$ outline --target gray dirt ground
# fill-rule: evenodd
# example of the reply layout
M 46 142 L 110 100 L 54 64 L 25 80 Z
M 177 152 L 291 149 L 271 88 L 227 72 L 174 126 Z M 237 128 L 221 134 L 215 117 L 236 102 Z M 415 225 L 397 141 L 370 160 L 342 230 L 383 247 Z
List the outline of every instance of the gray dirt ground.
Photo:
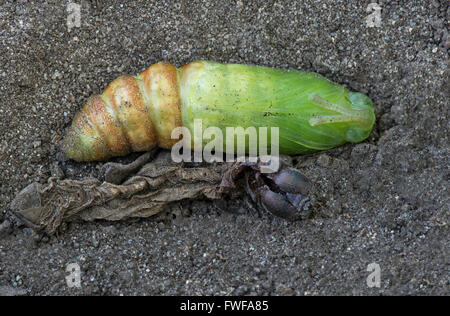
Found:
M 373 99 L 377 117 L 376 127 L 368 141 L 304 157 L 294 157 L 295 166 L 315 182 L 311 219 L 292 223 L 266 215 L 258 216 L 241 201 L 181 203 L 179 211 L 174 210 L 163 220 L 149 219 L 119 223 L 102 222 L 69 224 L 60 235 L 36 244 L 31 241 L 29 229 L 19 229 L 0 238 L 0 293 L 41 295 L 56 294 L 172 294 L 353 295 L 449 294 L 449 134 L 448 25 L 449 1 L 377 1 L 382 6 L 380 27 L 368 28 L 365 21 L 369 1 L 244 1 L 132 1 L 114 2 L 73 0 L 81 6 L 81 25 L 68 32 L 66 1 L 1 1 L 0 10 L 0 208 L 4 213 L 15 194 L 33 181 L 44 182 L 56 169 L 58 140 L 76 112 L 91 94 L 100 92 L 117 76 L 127 73 L 136 74 L 157 61 L 169 61 L 178 66 L 200 59 L 261 65 L 318 72 L 330 79 L 367 94 Z M 67 288 L 64 269 L 70 263 L 79 263 L 82 271 L 82 289 Z M 96 174 L 101 164 L 73 164 L 65 168 L 65 176 L 72 178 Z M 368 264 L 379 263 L 381 270 L 381 288 L 369 288 L 366 283 Z

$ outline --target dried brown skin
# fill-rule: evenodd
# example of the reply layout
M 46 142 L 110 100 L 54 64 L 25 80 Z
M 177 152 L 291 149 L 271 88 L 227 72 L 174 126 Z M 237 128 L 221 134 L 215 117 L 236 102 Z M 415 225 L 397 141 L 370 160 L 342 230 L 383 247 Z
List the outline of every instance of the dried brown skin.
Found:
M 143 166 L 138 173 L 119 185 L 100 181 L 94 178 L 88 178 L 81 180 L 58 180 L 54 178 L 50 178 L 47 185 L 32 183 L 19 193 L 11 204 L 11 210 L 27 225 L 38 231 L 43 231 L 49 234 L 54 234 L 62 222 L 80 219 L 87 221 L 101 219 L 114 221 L 135 217 L 148 217 L 158 213 L 169 203 L 186 199 L 206 198 L 211 199 L 219 199 L 222 195 L 219 189 L 223 172 L 228 168 L 226 164 L 217 165 L 206 168 L 183 168 L 178 164 L 173 163 L 169 153 L 165 152 L 154 161 Z
M 259 164 L 245 162 L 210 164 L 206 167 L 196 167 L 188 168 L 173 162 L 168 151 L 164 151 L 157 156 L 156 160 L 148 163 L 154 153 L 146 153 L 135 162 L 129 165 L 122 165 L 115 163 L 105 164 L 106 179 L 111 182 L 102 182 L 94 178 L 79 180 L 61 180 L 50 178 L 47 185 L 32 183 L 20 192 L 13 201 L 10 208 L 23 223 L 38 232 L 54 234 L 63 222 L 79 219 L 90 221 L 98 219 L 109 220 L 121 220 L 133 217 L 149 217 L 162 211 L 168 204 L 186 199 L 220 199 L 226 195 L 234 196 L 246 191 L 259 208 L 267 210 L 277 216 L 292 220 L 300 219 L 304 215 L 310 183 L 299 171 L 282 164 L 279 170 L 273 174 L 261 174 Z M 121 183 L 122 179 L 139 169 L 138 173 Z M 237 181 L 240 177 L 243 181 Z

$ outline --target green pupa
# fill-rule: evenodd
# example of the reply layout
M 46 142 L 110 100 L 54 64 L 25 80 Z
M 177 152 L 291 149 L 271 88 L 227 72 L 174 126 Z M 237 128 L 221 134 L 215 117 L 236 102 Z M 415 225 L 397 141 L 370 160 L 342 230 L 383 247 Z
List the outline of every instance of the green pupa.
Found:
M 210 127 L 218 127 L 226 138 L 226 127 L 279 128 L 279 153 L 291 155 L 306 154 L 339 146 L 347 142 L 361 142 L 369 136 L 375 121 L 372 101 L 364 94 L 351 91 L 315 73 L 236 64 L 224 64 L 207 61 L 197 61 L 178 68 L 168 63 L 157 63 L 136 76 L 126 75 L 118 78 L 109 85 L 102 94 L 91 97 L 81 111 L 77 113 L 63 141 L 63 148 L 68 157 L 77 161 L 107 160 L 111 157 L 125 155 L 131 152 L 147 151 L 157 146 L 169 149 L 180 140 L 171 138 L 173 129 L 184 126 L 194 135 L 194 120 L 201 120 L 203 129 Z M 268 148 L 271 140 L 269 134 Z

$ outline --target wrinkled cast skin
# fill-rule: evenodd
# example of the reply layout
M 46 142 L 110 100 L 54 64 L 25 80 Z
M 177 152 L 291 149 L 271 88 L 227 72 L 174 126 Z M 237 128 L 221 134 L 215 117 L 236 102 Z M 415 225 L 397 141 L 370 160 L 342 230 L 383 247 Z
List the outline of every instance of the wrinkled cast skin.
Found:
M 186 126 L 194 136 L 194 120 L 201 119 L 203 130 L 209 127 L 218 127 L 226 138 L 226 127 L 268 127 L 269 132 L 268 149 L 271 143 L 270 127 L 279 127 L 279 153 L 284 154 L 303 154 L 335 147 L 347 142 L 359 142 L 368 137 L 374 124 L 375 118 L 371 100 L 363 94 L 351 91 L 315 73 L 233 64 L 224 64 L 197 60 L 178 69 L 169 63 L 156 63 L 137 76 L 125 75 L 113 81 L 102 94 L 93 96 L 76 116 L 64 139 L 63 148 L 68 157 L 77 161 L 106 160 L 111 157 L 125 155 L 131 152 L 147 151 L 156 147 L 169 149 L 180 139 L 171 139 L 171 133 L 175 127 Z M 204 139 L 204 144 L 208 143 L 210 139 Z
M 105 182 L 94 178 L 88 178 L 81 180 L 65 180 L 50 178 L 47 184 L 33 183 L 22 190 L 11 203 L 10 209 L 20 223 L 28 226 L 38 233 L 54 234 L 63 222 L 81 219 L 87 221 L 100 219 L 113 221 L 136 217 L 149 217 L 160 212 L 171 203 L 187 199 L 205 198 L 210 199 L 220 199 L 226 196 L 238 196 L 246 191 L 259 208 L 268 211 L 277 216 L 290 220 L 296 220 L 308 216 L 309 199 L 308 194 L 311 184 L 299 171 L 282 163 L 278 170 L 271 174 L 262 174 L 260 163 L 239 162 L 226 164 L 210 164 L 206 167 L 196 166 L 184 167 L 172 161 L 168 151 L 161 152 L 151 163 L 156 151 L 148 152 L 131 164 L 108 163 L 103 167 Z M 8 229 L 11 222 L 5 221 L 0 228 L 0 232 Z

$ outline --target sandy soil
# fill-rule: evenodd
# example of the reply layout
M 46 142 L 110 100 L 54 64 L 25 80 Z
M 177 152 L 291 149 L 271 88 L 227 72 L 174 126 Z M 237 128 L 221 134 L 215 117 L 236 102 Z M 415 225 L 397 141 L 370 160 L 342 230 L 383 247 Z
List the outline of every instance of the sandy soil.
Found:
M 249 209 L 244 201 L 232 201 L 183 203 L 169 214 L 173 219 L 68 224 L 60 235 L 36 244 L 30 239 L 30 229 L 18 229 L 0 237 L 0 294 L 22 295 L 73 294 L 169 294 L 352 295 L 449 294 L 449 124 L 448 31 L 449 3 L 445 0 L 378 1 L 382 9 L 380 27 L 368 27 L 366 23 L 368 1 L 205 1 L 159 2 L 132 1 L 111 5 L 103 1 L 73 1 L 81 6 L 80 26 L 68 31 L 66 1 L 9 1 L 0 3 L 0 197 L 1 221 L 13 196 L 32 181 L 45 182 L 48 177 L 58 173 L 58 140 L 76 112 L 91 94 L 100 92 L 113 79 L 125 73 L 136 74 L 157 61 L 169 61 L 178 66 L 199 59 L 252 64 L 317 72 L 354 90 L 366 93 L 373 99 L 377 117 L 376 127 L 367 141 L 308 156 L 294 157 L 295 166 L 316 183 L 311 196 L 314 203 L 311 219 L 290 223 L 266 214 L 259 216 Z M 65 176 L 71 179 L 96 174 L 101 164 L 73 164 L 64 167 Z M 67 288 L 65 269 L 72 262 L 81 266 L 82 280 L 81 289 Z M 366 285 L 367 265 L 378 263 L 381 270 L 381 286 L 371 288 Z

